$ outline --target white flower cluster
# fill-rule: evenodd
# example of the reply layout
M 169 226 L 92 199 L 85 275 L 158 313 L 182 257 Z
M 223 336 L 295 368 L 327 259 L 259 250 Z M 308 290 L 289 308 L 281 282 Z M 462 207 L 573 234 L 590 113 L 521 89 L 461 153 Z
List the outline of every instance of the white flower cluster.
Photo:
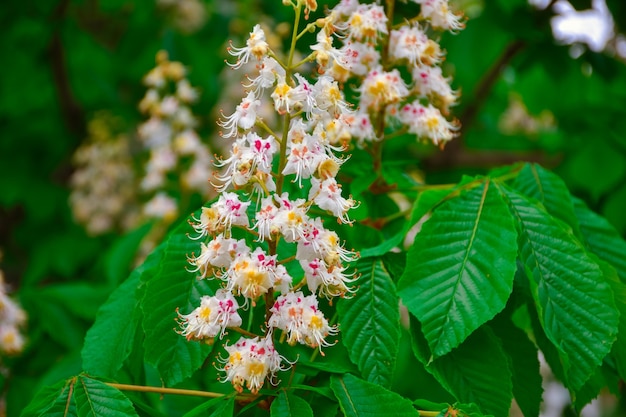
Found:
M 139 207 L 136 197 L 136 175 L 133 169 L 128 136 L 114 132 L 120 129 L 115 118 L 110 113 L 100 112 L 88 123 L 88 139 L 78 148 L 73 156 L 73 162 L 76 168 L 71 178 L 72 189 L 69 200 L 76 221 L 83 224 L 89 234 L 96 235 L 114 230 L 125 231 L 137 225 L 139 218 Z
M 323 18 L 309 24 L 299 33 L 298 23 L 301 12 L 306 17 L 318 7 L 314 0 L 289 0 L 282 2 L 297 10 L 291 48 L 284 61 L 270 45 L 260 24 L 254 27 L 243 47 L 229 46 L 228 51 L 236 60 L 228 65 L 237 70 L 254 61 L 257 65 L 255 73 L 247 76 L 247 92 L 232 114 L 224 115 L 218 123 L 223 137 L 233 139 L 231 154 L 217 162 L 216 189 L 221 193 L 218 199 L 190 223 L 196 233 L 189 238 L 200 241 L 200 253 L 188 255 L 189 269 L 201 278 L 218 280 L 221 288 L 214 296 L 203 296 L 199 307 L 188 314 L 179 314 L 180 333 L 188 339 L 213 341 L 224 336 L 226 327 L 246 335 L 225 348 L 229 356 L 223 360 L 224 381 L 230 381 L 238 392 L 246 388 L 255 394 L 285 361 L 274 349 L 273 332 L 279 328 L 289 344 L 302 344 L 318 349 L 332 345 L 326 338 L 337 334 L 338 326 L 329 324 L 318 304 L 318 296 L 330 300 L 352 294 L 353 273 L 348 272 L 348 266 L 358 255 L 344 248 L 337 233 L 326 228 L 321 218 L 311 214 L 325 212 L 339 223 L 352 224 L 347 212 L 357 204 L 352 198 L 344 196 L 337 175 L 346 157 L 340 155 L 355 141 L 362 145 L 384 139 L 384 126 L 403 124 L 406 131 L 441 146 L 454 137 L 457 125 L 443 117 L 458 98 L 438 65 L 443 61 L 443 53 L 437 43 L 427 35 L 432 29 L 457 31 L 463 27 L 459 17 L 449 11 L 446 0 L 421 0 L 421 15 L 395 26 L 378 3 L 362 4 L 355 0 L 343 0 Z M 238 327 L 243 323 L 237 308 L 255 308 L 260 300 L 265 304 L 265 334 L 260 337 Z M 310 55 L 294 64 L 295 42 L 307 32 L 318 28 L 318 33 Z M 283 124 L 270 127 L 258 113 L 269 101 Z M 317 75 L 309 79 L 297 70 L 308 62 L 317 62 Z M 358 85 L 353 94 L 359 101 L 356 112 L 343 95 L 353 85 Z M 280 259 L 278 246 L 295 245 L 295 255 Z M 407 73 L 413 77 L 409 84 L 402 77 Z M 401 71 L 393 65 L 404 65 L 409 71 Z M 338 48 L 332 46 L 336 40 L 344 45 Z
M 0 269 L 0 353 L 8 355 L 12 355 L 20 353 L 24 349 L 25 339 L 21 332 L 26 322 L 26 314 L 19 305 L 7 295 L 3 272 Z
M 189 107 L 197 98 L 197 93 L 185 77 L 186 71 L 181 62 L 169 61 L 166 51 L 160 51 L 156 58 L 157 65 L 144 78 L 144 83 L 149 87 L 138 108 L 150 118 L 138 128 L 139 136 L 149 153 L 149 159 L 145 167 L 145 175 L 141 181 L 141 187 L 144 192 L 153 194 L 152 198 L 144 207 L 144 215 L 151 218 L 163 218 L 172 220 L 178 216 L 178 202 L 164 191 L 173 177 L 179 176 L 183 192 L 197 192 L 207 197 L 207 180 L 212 172 L 210 150 L 203 144 L 195 130 L 197 123 Z
M 444 58 L 440 45 L 428 35 L 433 31 L 448 30 L 454 33 L 464 27 L 460 17 L 450 11 L 447 0 L 412 0 L 421 6 L 420 15 L 396 25 L 389 21 L 384 9 L 378 4 L 361 4 L 356 0 L 342 0 L 324 21 L 324 30 L 318 34 L 318 43 L 312 47 L 320 71 L 343 83 L 348 87 L 352 84 L 359 85 L 357 92 L 359 98 L 358 111 L 348 119 L 350 135 L 361 143 L 384 140 L 384 131 L 376 126 L 395 125 L 399 123 L 421 140 L 429 141 L 442 147 L 455 136 L 459 128 L 458 123 L 445 119 L 450 107 L 456 103 L 458 95 L 450 86 L 450 79 L 443 76 L 440 65 Z M 396 66 L 404 66 L 412 78 L 407 83 Z M 334 33 L 343 45 L 338 48 L 331 46 Z M 360 81 L 347 83 L 355 79 Z

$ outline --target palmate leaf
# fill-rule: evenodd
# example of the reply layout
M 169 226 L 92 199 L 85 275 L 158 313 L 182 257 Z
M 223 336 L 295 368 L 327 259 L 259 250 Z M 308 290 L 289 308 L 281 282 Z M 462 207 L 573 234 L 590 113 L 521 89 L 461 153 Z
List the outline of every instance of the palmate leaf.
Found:
M 281 392 L 278 397 L 272 402 L 270 410 L 271 414 L 271 417 L 313 417 L 313 412 L 310 405 L 305 400 L 290 392 L 282 391 Z
M 102 382 L 83 376 L 78 376 L 74 388 L 74 399 L 76 403 L 77 413 L 79 417 L 98 417 L 102 416 L 113 417 L 127 417 L 138 416 L 131 402 L 121 391 Z
M 461 344 L 471 333 L 503 309 L 511 292 L 516 265 L 517 237 L 512 217 L 505 203 L 490 181 L 486 180 L 481 185 L 441 204 L 422 227 L 408 253 L 406 269 L 398 284 L 398 292 L 409 311 L 419 318 L 430 349 L 434 357 L 442 356 Z
M 201 295 L 213 294 L 204 282 L 199 281 L 193 274 L 187 271 L 187 256 L 200 250 L 200 244 L 190 239 L 187 234 L 191 229 L 187 223 L 180 223 L 168 236 L 165 242 L 158 247 L 154 256 L 159 260 L 158 266 L 142 276 L 145 287 L 141 308 L 144 316 L 143 326 L 146 336 L 144 344 L 146 360 L 157 368 L 166 384 L 171 385 L 178 383 L 190 375 L 201 366 L 212 347 L 204 343 L 188 341 L 175 331 L 177 314 L 175 309 L 179 308 L 185 314 L 196 308 Z
M 388 390 L 378 385 L 364 381 L 350 374 L 346 374 L 342 377 L 336 376 L 332 376 L 330 386 L 338 400 L 342 411 L 346 417 L 418 417 L 419 413 L 413 406 L 411 402 L 398 394 Z
M 569 191 L 562 179 L 555 174 L 543 168 L 537 164 L 527 164 L 522 168 L 513 185 L 515 189 L 527 196 L 535 199 L 542 203 L 548 213 L 557 218 L 563 221 L 570 226 L 577 237 L 580 237 L 580 231 L 577 216 L 576 216 Z
M 501 186 L 501 190 L 508 200 L 512 212 L 517 219 L 519 230 L 520 257 L 526 268 L 532 294 L 541 324 L 549 340 L 557 347 L 565 372 L 566 385 L 574 391 L 582 387 L 609 351 L 616 337 L 618 316 L 611 289 L 605 280 L 599 266 L 589 256 L 582 245 L 575 237 L 569 227 L 550 215 L 523 196 L 505 186 Z
M 361 260 L 356 267 L 361 277 L 355 284 L 359 288 L 353 298 L 339 300 L 338 306 L 339 322 L 343 324 L 341 328 L 343 341 L 348 351 L 350 358 L 358 367 L 365 379 L 374 383 L 389 387 L 395 365 L 400 335 L 400 318 L 398 304 L 394 283 L 385 268 L 381 259 L 373 259 L 369 258 Z
M 512 375 L 509 367 L 508 358 L 502 347 L 501 341 L 496 337 L 490 329 L 482 327 L 475 331 L 458 347 L 444 356 L 430 360 L 432 355 L 420 328 L 420 323 L 411 315 L 411 333 L 413 350 L 418 360 L 423 363 L 427 371 L 433 375 L 438 382 L 460 402 L 467 403 L 476 403 L 484 414 L 492 414 L 496 416 L 508 415 L 513 396 L 512 391 Z

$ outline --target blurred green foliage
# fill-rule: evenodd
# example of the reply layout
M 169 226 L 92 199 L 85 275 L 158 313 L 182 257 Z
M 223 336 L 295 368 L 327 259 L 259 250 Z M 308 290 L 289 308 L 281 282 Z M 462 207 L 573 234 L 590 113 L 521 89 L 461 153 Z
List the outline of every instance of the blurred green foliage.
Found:
M 98 308 L 131 269 L 133 252 L 141 239 L 141 229 L 126 236 L 89 237 L 73 220 L 68 204 L 71 155 L 86 136 L 85 125 L 93 113 L 105 109 L 122 118 L 130 131 L 142 119 L 136 107 L 145 90 L 140 79 L 153 66 L 155 53 L 162 48 L 190 69 L 189 80 L 202 92 L 194 113 L 201 117 L 201 136 L 208 141 L 215 133 L 216 104 L 220 97 L 227 39 L 244 37 L 261 15 L 281 21 L 279 14 L 289 12 L 270 1 L 205 2 L 208 18 L 202 29 L 189 35 L 173 26 L 170 18 L 152 2 L 129 0 L 33 0 L 26 2 L 6 2 L 0 10 L 0 53 L 4 63 L 0 80 L 0 248 L 3 253 L 1 268 L 29 316 L 27 348 L 20 357 L 2 359 L 10 374 L 0 382 L 7 399 L 7 415 L 16 417 L 38 388 L 82 371 L 80 349 Z M 463 173 L 473 174 L 518 160 L 532 160 L 556 171 L 572 191 L 596 211 L 604 215 L 622 234 L 626 233 L 626 121 L 626 64 L 612 57 L 588 51 L 573 60 L 565 46 L 555 44 L 549 27 L 550 10 L 535 10 L 523 0 L 500 0 L 465 3 L 476 11 L 461 35 L 446 35 L 442 42 L 447 51 L 445 70 L 454 77 L 454 86 L 462 91 L 461 103 L 452 113 L 463 122 L 463 136 L 441 153 L 415 146 L 409 150 L 389 147 L 387 157 L 414 167 L 429 182 L 457 182 Z M 503 132 L 500 121 L 512 97 L 517 97 L 534 117 L 548 111 L 555 122 L 544 130 Z M 408 352 L 400 352 L 397 380 L 392 383 L 402 392 L 401 382 L 414 360 Z M 608 6 L 615 12 L 617 27 L 626 28 L 623 1 L 611 1 Z M 432 401 L 448 401 L 446 393 L 432 392 Z M 575 2 L 578 8 L 588 7 L 588 2 Z M 427 381 L 433 378 L 426 374 L 415 377 Z

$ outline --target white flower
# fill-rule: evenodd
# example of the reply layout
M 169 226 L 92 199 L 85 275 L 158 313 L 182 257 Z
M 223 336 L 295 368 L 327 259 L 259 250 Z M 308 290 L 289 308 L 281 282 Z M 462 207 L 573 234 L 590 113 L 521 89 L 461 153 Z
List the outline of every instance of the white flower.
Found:
M 382 6 L 375 4 L 360 4 L 350 15 L 348 22 L 348 36 L 353 39 L 358 41 L 367 40 L 375 40 L 379 33 L 387 34 L 387 17 Z
M 351 223 L 347 215 L 347 211 L 355 206 L 355 202 L 352 198 L 346 199 L 341 196 L 341 186 L 337 183 L 335 178 L 329 177 L 321 181 L 314 177 L 311 177 L 311 188 L 309 194 L 309 200 L 314 201 L 317 206 L 324 210 L 328 210 L 343 223 Z
M 234 291 L 248 299 L 252 300 L 252 305 L 255 306 L 255 300 L 260 296 L 266 293 L 279 281 L 283 289 L 288 288 L 292 280 L 284 267 L 278 265 L 276 261 L 277 255 L 268 255 L 258 246 L 254 251 L 250 253 L 238 254 L 228 270 L 226 274 L 227 284 L 227 289 Z
M 338 332 L 336 326 L 329 326 L 328 322 L 321 311 L 318 308 L 318 303 L 317 298 L 313 295 L 305 296 L 299 291 L 295 293 L 291 292 L 278 297 L 270 311 L 272 314 L 268 322 L 268 326 L 275 327 L 287 332 L 288 336 L 287 340 L 290 345 L 295 345 L 296 343 L 305 344 L 313 348 L 319 348 L 331 346 L 325 339 L 328 335 L 334 335 Z
M 352 137 L 357 138 L 361 142 L 370 142 L 379 140 L 376 135 L 368 113 L 360 111 L 348 117 L 349 126 L 349 130 Z
M 442 58 L 442 54 L 439 45 L 428 37 L 418 24 L 408 26 L 404 26 L 397 30 L 391 31 L 389 50 L 390 55 L 393 59 L 400 60 L 406 59 L 411 65 L 424 64 L 431 65 L 440 62 Z
M 250 250 L 243 239 L 239 240 L 231 238 L 227 238 L 220 234 L 206 244 L 201 242 L 201 254 L 197 257 L 193 255 L 188 257 L 188 262 L 196 268 L 188 270 L 191 272 L 195 272 L 199 271 L 201 278 L 206 278 L 209 273 L 213 273 L 213 267 L 222 268 L 228 268 L 236 257 L 238 255 L 250 254 Z
M 359 90 L 361 95 L 360 99 L 361 107 L 377 111 L 385 106 L 399 102 L 409 94 L 409 92 L 397 69 L 386 72 L 381 69 L 375 69 L 368 74 L 361 85 Z
M 337 81 L 328 76 L 320 76 L 314 86 L 315 100 L 318 108 L 327 112 L 333 117 L 337 117 L 343 114 L 350 112 L 349 104 L 345 101 L 343 94 L 339 88 Z
M 287 162 L 282 172 L 285 175 L 296 174 L 295 180 L 301 185 L 301 180 L 311 177 L 317 169 L 319 165 L 326 156 L 324 150 L 317 139 L 306 133 L 301 142 L 296 142 L 290 141 L 288 144 L 288 151 Z
M 239 327 L 243 321 L 237 311 L 239 306 L 232 293 L 220 288 L 213 297 L 207 296 L 202 296 L 200 306 L 187 315 L 178 313 L 178 321 L 180 326 L 183 327 L 181 334 L 189 340 L 198 340 L 208 338 L 223 337 L 226 327 Z
M 287 84 L 286 80 L 282 79 L 278 83 L 271 96 L 274 101 L 275 110 L 282 115 L 289 113 L 293 110 L 302 108 L 303 102 L 306 98 L 306 92 L 301 88 L 293 88 Z
M 236 136 L 238 127 L 244 130 L 247 130 L 254 126 L 257 116 L 257 112 L 261 104 L 260 100 L 256 99 L 254 94 L 251 90 L 237 107 L 235 111 L 231 116 L 225 117 L 225 121 L 219 121 L 218 125 L 228 130 L 224 133 L 220 133 L 225 138 Z
M 279 203 L 278 209 L 273 219 L 273 226 L 279 230 L 286 242 L 294 242 L 303 237 L 304 233 L 304 227 L 309 220 L 306 214 L 307 210 L 304 199 L 298 199 L 294 201 L 290 201 L 286 192 L 280 196 L 274 195 L 275 200 Z
M 221 161 L 216 164 L 219 167 L 227 166 L 222 174 L 217 177 L 223 184 L 217 188 L 221 191 L 227 188 L 231 182 L 237 187 L 242 187 L 248 184 L 254 175 L 259 176 L 263 174 L 266 181 L 271 181 L 271 164 L 274 154 L 278 148 L 276 141 L 272 136 L 264 139 L 254 132 L 251 132 L 234 142 L 231 155 L 228 159 Z M 270 185 L 266 182 L 266 186 Z
M 230 45 L 228 51 L 230 55 L 237 57 L 237 60 L 235 64 L 229 64 L 232 68 L 237 69 L 248 62 L 251 56 L 255 56 L 259 61 L 266 55 L 269 50 L 269 46 L 266 41 L 265 33 L 261 28 L 259 24 L 254 26 L 253 30 L 250 34 L 245 47 L 239 48 Z
M 246 201 L 242 202 L 236 193 L 228 192 L 223 192 L 213 206 L 217 211 L 219 218 L 218 222 L 224 225 L 226 229 L 230 229 L 232 225 L 236 225 L 248 227 L 249 223 L 247 213 L 247 209 L 252 202 Z
M 258 241 L 264 241 L 271 238 L 273 234 L 279 233 L 280 229 L 275 223 L 274 219 L 278 212 L 278 208 L 275 206 L 273 195 L 262 198 L 260 208 L 255 215 L 256 222 L 253 228 L 257 230 L 258 234 Z
M 448 3 L 448 0 L 412 0 L 421 5 L 421 14 L 424 18 L 429 19 L 432 27 L 436 29 L 447 30 L 453 32 L 457 32 L 465 27 L 464 23 L 461 20 L 461 16 L 455 14 L 450 11 Z
M 357 257 L 355 253 L 347 250 L 340 245 L 340 241 L 336 232 L 325 229 L 320 219 L 318 218 L 305 225 L 303 238 L 298 241 L 296 259 L 301 260 L 312 260 L 318 258 L 324 260 L 326 265 L 341 265 L 341 261 L 348 262 L 354 261 Z
M 281 368 L 281 363 L 283 359 L 274 348 L 270 333 L 264 338 L 256 337 L 252 339 L 242 338 L 237 341 L 234 345 L 224 346 L 229 355 L 227 359 L 222 360 L 225 365 L 221 370 L 226 373 L 224 381 L 230 381 L 237 392 L 242 392 L 245 385 L 254 395 L 262 388 L 267 377 L 272 377 L 277 371 L 286 369 Z
M 319 294 L 328 298 L 333 297 L 343 297 L 347 294 L 355 291 L 349 288 L 345 285 L 354 281 L 350 275 L 345 274 L 346 268 L 340 265 L 335 265 L 327 266 L 323 260 L 319 259 L 312 260 L 301 260 L 300 263 L 305 273 L 306 282 L 308 287 L 311 292 L 319 291 Z
M 421 98 L 429 98 L 435 104 L 439 104 L 446 114 L 450 106 L 454 105 L 458 97 L 458 92 L 452 90 L 450 83 L 450 79 L 443 76 L 442 71 L 440 67 L 420 66 L 413 69 L 414 88 Z
M 286 73 L 283 67 L 273 58 L 265 56 L 259 66 L 259 75 L 253 79 L 247 78 L 251 81 L 248 85 L 244 84 L 244 88 L 254 88 L 253 90 L 256 96 L 259 96 L 260 92 L 273 86 L 278 79 L 285 79 Z
M 421 105 L 418 100 L 402 107 L 398 115 L 398 119 L 403 123 L 408 126 L 409 132 L 414 134 L 423 139 L 429 139 L 436 145 L 443 147 L 446 143 L 455 137 L 459 128 L 457 124 L 447 121 L 438 109 L 430 104 L 426 106 Z

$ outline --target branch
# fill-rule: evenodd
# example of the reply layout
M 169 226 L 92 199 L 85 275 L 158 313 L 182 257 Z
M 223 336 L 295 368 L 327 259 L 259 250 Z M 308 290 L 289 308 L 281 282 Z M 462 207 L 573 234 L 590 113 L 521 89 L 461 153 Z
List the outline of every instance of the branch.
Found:
M 457 140 L 462 138 L 468 127 L 472 125 L 476 116 L 484 104 L 492 89 L 503 71 L 509 63 L 526 45 L 524 41 L 520 40 L 515 40 L 508 45 L 497 60 L 496 60 L 480 82 L 475 90 L 473 102 L 468 105 L 460 116 L 461 126 L 461 135 Z
M 169 394 L 215 398 L 228 396 L 230 394 L 193 390 L 169 388 L 161 387 L 147 386 L 113 383 L 105 383 L 108 385 L 123 391 L 128 391 L 149 392 L 163 394 Z M 250 401 L 258 397 L 257 395 L 249 394 L 239 394 L 234 397 L 238 400 Z
M 82 109 L 75 99 L 69 82 L 65 60 L 65 52 L 62 41 L 60 32 L 61 22 L 64 18 L 69 4 L 69 0 L 62 0 L 58 4 L 51 17 L 56 28 L 53 33 L 49 46 L 50 62 L 53 79 L 56 87 L 62 116 L 65 124 L 69 131 L 73 134 L 80 137 L 84 137 L 86 133 L 86 126 L 84 113 Z

